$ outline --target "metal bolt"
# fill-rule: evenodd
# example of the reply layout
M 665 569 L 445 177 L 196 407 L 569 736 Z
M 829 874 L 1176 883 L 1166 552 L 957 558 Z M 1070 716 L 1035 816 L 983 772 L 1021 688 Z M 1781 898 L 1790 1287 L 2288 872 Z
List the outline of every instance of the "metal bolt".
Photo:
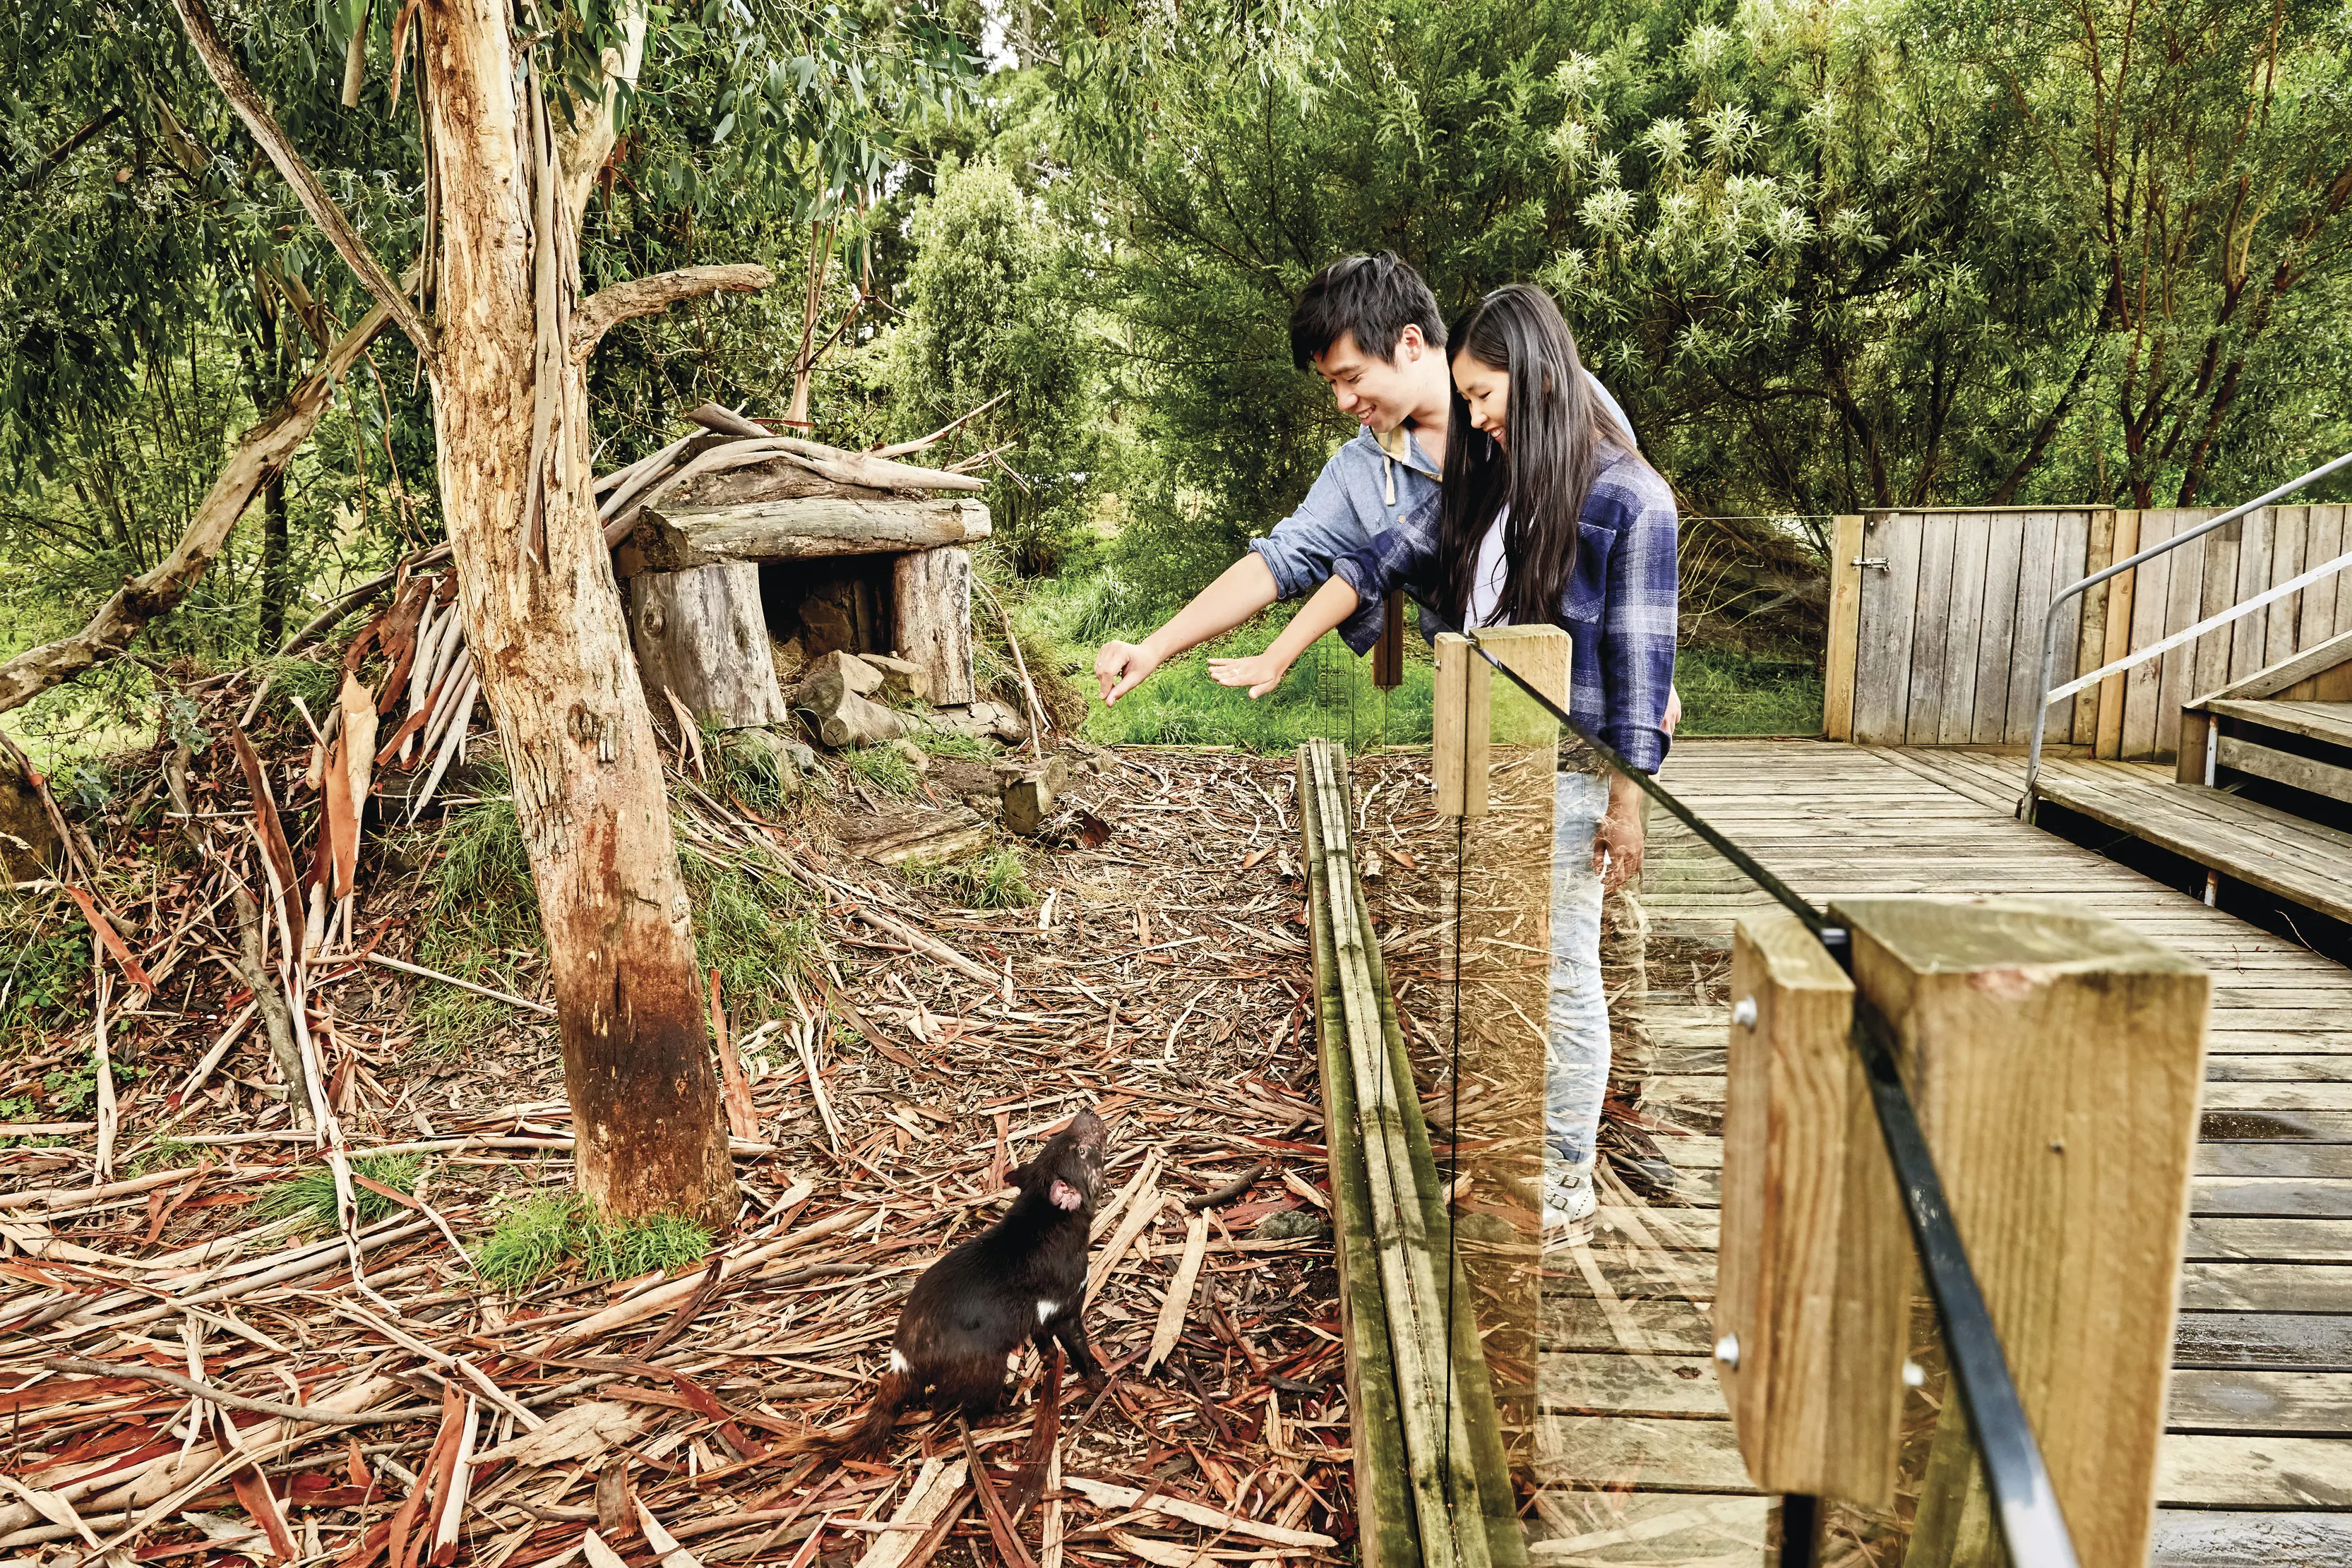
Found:
M 1736 1333 L 1721 1336 L 1714 1346 L 1713 1358 L 1727 1370 L 1737 1371 L 1739 1362 L 1739 1343 Z
M 1916 1362 L 1906 1359 L 1902 1367 L 1902 1379 L 1906 1387 L 1915 1389 L 1924 1386 L 1927 1378 L 1926 1370 Z
M 1757 1002 L 1753 996 L 1740 998 L 1734 1006 L 1732 1016 L 1733 1022 L 1739 1027 L 1753 1029 L 1757 1023 L 1759 1013 Z

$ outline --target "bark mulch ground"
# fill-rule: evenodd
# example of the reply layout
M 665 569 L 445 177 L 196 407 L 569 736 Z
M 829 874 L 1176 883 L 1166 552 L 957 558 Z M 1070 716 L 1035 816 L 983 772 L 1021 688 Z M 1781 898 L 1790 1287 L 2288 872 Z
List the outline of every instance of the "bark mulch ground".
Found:
M 364 1216 L 346 1228 L 269 1213 L 273 1191 L 327 1165 L 289 1109 L 239 965 L 229 879 L 259 875 L 247 776 L 219 743 L 183 761 L 194 819 L 80 831 L 78 851 L 142 984 L 109 951 L 48 1038 L 0 1071 L 0 1099 L 88 1071 L 101 1009 L 116 1098 L 91 1119 L 16 1124 L 0 1153 L 0 1554 L 61 1563 L 237 1559 L 344 1564 L 868 1563 L 1332 1559 L 1351 1549 L 1348 1427 L 1328 1226 L 1289 763 L 1228 752 L 1087 751 L 1053 841 L 1021 844 L 1034 907 L 966 911 L 843 848 L 871 834 L 869 792 L 754 812 L 711 781 L 681 777 L 675 800 L 688 847 L 804 894 L 801 957 L 776 1017 L 729 1007 L 753 1122 L 737 1145 L 743 1201 L 732 1227 L 685 1266 L 608 1284 L 568 1263 L 520 1294 L 486 1285 L 469 1255 L 524 1196 L 568 1189 L 570 1120 L 535 961 L 519 963 L 510 1015 L 486 1045 L 449 1061 L 416 1048 L 410 1007 L 423 980 L 362 955 L 409 960 L 418 935 L 415 902 L 365 885 L 347 936 L 305 967 L 298 997 L 349 1157 L 399 1152 L 422 1161 L 404 1186 L 354 1183 Z M 1083 1105 L 1111 1129 L 1087 1325 L 1111 1376 L 1099 1393 L 1070 1381 L 1039 1423 L 1054 1372 L 1031 1359 L 1007 1413 L 968 1435 L 952 1420 L 908 1419 L 882 1463 L 841 1462 L 802 1446 L 858 1416 L 914 1276 L 1002 1207 L 1002 1174 Z M 280 730 L 268 773 L 295 839 L 306 735 Z M 891 811 L 954 808 L 939 785 Z

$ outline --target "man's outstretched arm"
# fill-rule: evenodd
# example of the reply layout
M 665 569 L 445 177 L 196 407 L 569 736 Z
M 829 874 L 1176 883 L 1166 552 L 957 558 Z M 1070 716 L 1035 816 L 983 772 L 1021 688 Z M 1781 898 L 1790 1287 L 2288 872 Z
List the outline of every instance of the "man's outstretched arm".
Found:
M 1246 553 L 1163 625 L 1139 643 L 1108 642 L 1099 651 L 1094 670 L 1106 704 L 1112 704 L 1150 674 L 1165 660 L 1233 630 L 1275 603 L 1279 596 L 1275 577 L 1262 556 L 1254 549 Z

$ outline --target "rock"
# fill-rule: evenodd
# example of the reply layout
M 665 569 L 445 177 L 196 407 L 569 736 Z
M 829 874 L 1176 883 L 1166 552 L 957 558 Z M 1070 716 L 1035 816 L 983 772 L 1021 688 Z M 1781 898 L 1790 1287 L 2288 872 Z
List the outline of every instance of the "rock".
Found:
M 892 655 L 866 653 L 856 656 L 860 661 L 880 673 L 883 678 L 881 694 L 885 698 L 929 703 L 933 694 L 930 671 L 909 661 Z
M 918 775 L 928 773 L 931 766 L 930 756 L 913 741 L 906 738 L 898 738 L 887 742 L 887 747 L 906 758 Z
M 772 727 L 754 727 L 725 733 L 719 739 L 723 747 L 753 756 L 771 771 L 784 795 L 797 794 L 803 776 L 814 770 L 816 759 L 814 750 L 797 739 Z
M 1266 1216 L 1255 1226 L 1254 1233 L 1259 1239 L 1278 1240 L 1317 1238 L 1328 1234 L 1329 1226 L 1318 1211 L 1302 1208 L 1278 1211 Z

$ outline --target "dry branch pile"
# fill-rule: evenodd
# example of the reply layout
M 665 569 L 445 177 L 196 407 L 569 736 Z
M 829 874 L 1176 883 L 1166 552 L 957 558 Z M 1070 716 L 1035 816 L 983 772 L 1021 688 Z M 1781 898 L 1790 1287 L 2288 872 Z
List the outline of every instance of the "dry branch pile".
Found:
M 729 799 L 722 779 L 676 782 L 680 837 L 690 852 L 801 889 L 810 925 L 779 1018 L 714 1000 L 743 1197 L 733 1228 L 693 1266 L 606 1284 L 566 1268 L 517 1295 L 488 1287 L 468 1252 L 527 1194 L 569 1187 L 570 1128 L 541 1000 L 500 993 L 513 1018 L 488 1049 L 436 1064 L 411 1049 L 417 904 L 343 819 L 362 762 L 421 779 L 467 734 L 457 659 L 434 644 L 435 579 L 419 577 L 362 635 L 334 716 L 279 715 L 242 743 L 160 751 L 154 789 L 178 804 L 155 825 L 74 834 L 93 928 L 98 1019 L 62 1019 L 47 1050 L 0 1072 L 2 1096 L 107 1049 L 145 1071 L 90 1122 L 0 1128 L 0 1406 L 9 1416 L 0 1550 L 59 1562 L 236 1556 L 345 1564 L 809 1563 L 1334 1560 L 1352 1534 L 1345 1396 L 1328 1243 L 1286 764 L 1229 754 L 1094 753 L 1026 866 L 1035 908 L 961 911 L 841 847 L 874 828 L 848 789 L 773 821 Z M 1099 1214 L 1089 1328 L 1112 1376 L 1105 1392 L 1072 1391 L 1034 1449 L 1029 1406 L 1053 1370 L 1031 1364 L 1004 1425 L 961 1437 L 952 1422 L 909 1421 L 885 1464 L 837 1463 L 797 1446 L 856 1418 L 913 1276 L 999 1207 L 1003 1171 L 1081 1104 L 1111 1125 L 1110 1191 Z M 339 1227 L 260 1215 L 284 1178 L 331 1164 Z M 261 706 L 242 680 L 207 693 L 224 732 Z M 420 1158 L 406 1188 L 369 1177 L 366 1155 Z M 296 1051 L 272 1055 L 268 1015 L 281 1004 Z M 240 932 L 238 889 L 260 907 Z

